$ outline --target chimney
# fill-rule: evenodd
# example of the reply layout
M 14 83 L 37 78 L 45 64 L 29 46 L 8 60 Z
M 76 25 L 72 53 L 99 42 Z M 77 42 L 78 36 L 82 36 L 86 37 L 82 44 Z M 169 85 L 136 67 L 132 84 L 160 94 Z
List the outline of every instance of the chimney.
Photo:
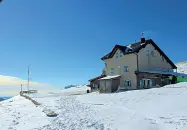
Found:
M 141 43 L 145 43 L 144 33 L 142 33 L 141 42 Z

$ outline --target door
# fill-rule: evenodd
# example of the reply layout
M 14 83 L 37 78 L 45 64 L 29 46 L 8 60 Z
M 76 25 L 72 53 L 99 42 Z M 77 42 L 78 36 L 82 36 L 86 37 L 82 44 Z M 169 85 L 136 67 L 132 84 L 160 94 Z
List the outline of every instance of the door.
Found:
M 151 88 L 152 86 L 152 81 L 153 80 L 149 79 L 147 81 L 147 88 Z
M 150 80 L 147 80 L 147 84 L 146 85 L 147 87 L 145 88 L 149 88 L 150 86 Z
M 150 79 L 144 79 L 140 81 L 140 87 L 143 88 L 151 88 L 152 86 L 152 80 Z M 143 83 L 142 84 L 142 82 L 143 82 Z
M 124 82 L 124 86 L 126 90 L 131 89 L 131 81 L 129 80 L 125 80 Z
M 111 93 L 112 89 L 111 86 L 112 88 L 112 80 L 106 80 L 106 87 L 105 92 L 107 92 Z
M 146 80 L 143 80 L 143 88 L 146 88 Z

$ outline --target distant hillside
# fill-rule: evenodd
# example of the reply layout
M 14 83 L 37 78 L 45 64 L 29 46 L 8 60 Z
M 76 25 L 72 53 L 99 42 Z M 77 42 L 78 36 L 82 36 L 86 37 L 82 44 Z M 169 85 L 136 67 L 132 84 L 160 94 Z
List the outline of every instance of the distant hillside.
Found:
M 0 97 L 0 101 L 2 101 L 10 98 L 12 97 Z
M 1 98 L 0 96 L 0 101 L 3 101 L 4 99 L 5 98 Z
M 176 64 L 177 68 L 178 66 L 177 71 L 181 73 L 187 74 L 187 61 L 183 62 L 180 62 Z

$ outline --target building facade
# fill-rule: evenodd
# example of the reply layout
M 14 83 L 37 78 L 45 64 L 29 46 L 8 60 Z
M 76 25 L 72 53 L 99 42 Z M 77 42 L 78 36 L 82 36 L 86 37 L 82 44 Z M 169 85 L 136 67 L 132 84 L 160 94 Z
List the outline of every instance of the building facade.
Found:
M 145 39 L 142 35 L 141 41 L 136 43 L 131 44 L 126 46 L 117 45 L 113 48 L 111 52 L 101 58 L 104 62 L 105 66 L 104 70 L 104 74 L 109 77 L 114 77 L 119 74 L 118 79 L 119 80 L 115 80 L 115 78 L 105 78 L 97 79 L 99 83 L 100 89 L 105 88 L 104 80 L 107 80 L 107 82 L 110 82 L 111 90 L 115 90 L 117 89 L 112 89 L 112 81 L 115 81 L 115 84 L 117 84 L 121 90 L 125 90 L 140 89 L 145 88 L 160 87 L 169 84 L 169 76 L 171 76 L 174 69 L 178 69 L 175 65 L 167 56 L 155 43 L 152 39 L 145 40 Z M 113 92 L 115 91 L 110 91 Z

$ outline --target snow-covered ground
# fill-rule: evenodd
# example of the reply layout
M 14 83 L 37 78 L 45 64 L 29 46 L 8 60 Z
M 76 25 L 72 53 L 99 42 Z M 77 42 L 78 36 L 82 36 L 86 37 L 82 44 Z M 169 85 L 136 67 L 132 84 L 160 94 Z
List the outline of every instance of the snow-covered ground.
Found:
M 117 93 L 111 94 L 100 94 L 96 92 L 87 94 L 81 92 L 82 95 L 74 95 L 74 93 L 66 95 L 62 94 L 68 90 L 62 90 L 62 92 L 56 93 L 39 93 L 30 95 L 33 99 L 43 104 L 37 107 L 27 100 L 19 96 L 13 98 L 0 103 L 0 126 L 1 130 L 6 130 L 11 128 L 17 130 L 25 130 L 25 128 L 28 130 L 32 129 L 35 130 L 104 130 L 177 130 L 187 130 L 187 83 L 180 83 L 175 85 L 169 85 L 162 88 L 158 88 L 142 90 L 137 90 Z M 59 116 L 50 118 L 46 116 L 42 111 L 44 109 L 49 109 L 57 113 Z M 77 90 L 74 88 L 72 92 Z
M 50 123 L 50 121 L 46 116 L 41 110 L 43 108 L 37 107 L 28 100 L 20 96 L 16 96 L 12 98 L 1 102 L 0 103 L 0 130 L 28 130 L 40 127 L 44 125 L 46 125 Z
M 181 73 L 187 74 L 187 61 L 185 62 L 180 62 L 176 64 L 177 68 L 177 70 L 180 74 Z

